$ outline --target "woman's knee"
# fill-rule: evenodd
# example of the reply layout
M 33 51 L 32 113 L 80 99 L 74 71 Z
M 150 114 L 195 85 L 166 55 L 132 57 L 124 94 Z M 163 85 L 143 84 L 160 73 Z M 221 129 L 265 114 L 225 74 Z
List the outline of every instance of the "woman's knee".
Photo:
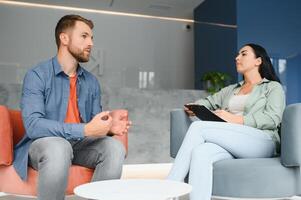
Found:
M 195 121 L 191 123 L 190 128 L 195 129 L 196 128 L 200 128 L 202 126 L 203 122 L 204 121 Z
M 205 121 L 199 120 L 200 121 L 195 121 L 191 124 L 189 128 L 189 132 L 199 132 L 204 129 L 207 128 L 214 127 L 217 125 L 215 124 L 216 122 Z
M 199 145 L 193 149 L 192 154 L 192 158 L 195 159 L 199 159 L 214 160 L 214 157 L 219 156 L 225 156 L 230 158 L 231 156 L 232 158 L 231 154 L 224 149 L 218 145 L 213 143 L 206 143 Z
M 197 133 L 198 134 L 200 134 L 202 125 L 203 123 L 203 121 L 194 121 L 194 123 L 193 121 L 189 127 L 188 132 L 187 130 L 187 135 L 193 135 Z
M 210 121 L 206 121 L 198 120 L 200 121 L 195 121 L 192 123 L 195 127 L 210 128 L 224 128 L 226 126 L 232 126 L 233 124 L 226 123 L 222 122 Z M 237 123 L 237 126 L 241 126 L 242 125 L 238 125 Z M 236 125 L 235 123 L 234 126 L 236 126 Z

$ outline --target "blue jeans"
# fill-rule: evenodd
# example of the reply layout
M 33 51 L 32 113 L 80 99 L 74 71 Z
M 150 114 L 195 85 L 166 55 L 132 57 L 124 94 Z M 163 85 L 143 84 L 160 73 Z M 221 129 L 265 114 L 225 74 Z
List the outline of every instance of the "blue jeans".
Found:
M 195 121 L 190 126 L 176 157 L 172 168 L 168 176 L 169 180 L 184 181 L 189 171 L 189 184 L 191 184 L 193 188 L 190 196 L 190 200 L 210 200 L 212 193 L 212 183 L 213 163 L 217 161 L 225 159 L 244 158 L 258 158 L 273 157 L 275 150 L 275 143 L 269 134 L 261 130 L 243 125 L 219 122 Z
M 84 139 L 77 141 L 67 141 L 66 139 L 58 137 L 46 137 L 35 140 L 31 145 L 29 151 L 29 163 L 34 169 L 38 170 L 39 175 L 38 180 L 38 200 L 63 200 L 65 197 L 65 193 L 68 177 L 69 167 L 73 164 L 95 169 L 92 179 L 92 181 L 97 181 L 111 179 L 119 179 L 121 176 L 122 166 L 125 156 L 125 147 L 118 141 L 110 137 L 85 137 Z

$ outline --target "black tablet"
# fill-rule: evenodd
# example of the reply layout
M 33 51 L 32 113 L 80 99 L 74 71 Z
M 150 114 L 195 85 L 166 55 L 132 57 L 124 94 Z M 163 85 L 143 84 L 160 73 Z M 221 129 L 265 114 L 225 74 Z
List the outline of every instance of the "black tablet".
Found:
M 216 115 L 211 111 L 204 106 L 203 105 L 191 104 L 185 104 L 187 105 L 183 105 L 186 107 L 194 113 L 200 120 L 207 121 L 213 121 L 226 122 L 226 121 Z

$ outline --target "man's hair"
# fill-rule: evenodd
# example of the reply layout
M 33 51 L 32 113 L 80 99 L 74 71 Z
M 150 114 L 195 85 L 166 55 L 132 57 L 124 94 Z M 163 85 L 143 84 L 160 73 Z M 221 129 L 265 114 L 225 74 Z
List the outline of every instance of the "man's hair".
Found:
M 57 47 L 58 49 L 60 45 L 60 34 L 66 30 L 66 29 L 73 28 L 75 25 L 76 21 L 80 21 L 85 23 L 86 24 L 92 29 L 93 29 L 94 25 L 92 21 L 84 18 L 78 15 L 66 15 L 62 17 L 58 22 L 55 29 L 55 36 Z

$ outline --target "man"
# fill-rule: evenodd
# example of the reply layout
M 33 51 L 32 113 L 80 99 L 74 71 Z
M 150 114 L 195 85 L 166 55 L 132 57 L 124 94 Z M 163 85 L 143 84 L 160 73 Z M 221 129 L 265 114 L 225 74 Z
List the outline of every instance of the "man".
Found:
M 120 142 L 110 137 L 106 137 L 107 133 L 121 135 L 127 132 L 131 122 L 127 121 L 120 121 L 112 126 L 113 120 L 109 112 L 101 112 L 100 97 L 100 87 L 96 78 L 90 73 L 81 67 L 78 63 L 89 61 L 93 40 L 93 22 L 77 15 L 66 15 L 59 20 L 55 30 L 55 34 L 58 51 L 56 56 L 45 62 L 41 63 L 27 73 L 24 79 L 21 103 L 22 115 L 26 132 L 24 137 L 15 148 L 15 154 L 14 167 L 23 180 L 27 180 L 27 168 L 28 164 L 39 172 L 38 187 L 38 200 L 59 200 L 64 199 L 64 195 L 67 184 L 68 172 L 71 163 L 95 169 L 92 181 L 120 178 L 126 150 Z

